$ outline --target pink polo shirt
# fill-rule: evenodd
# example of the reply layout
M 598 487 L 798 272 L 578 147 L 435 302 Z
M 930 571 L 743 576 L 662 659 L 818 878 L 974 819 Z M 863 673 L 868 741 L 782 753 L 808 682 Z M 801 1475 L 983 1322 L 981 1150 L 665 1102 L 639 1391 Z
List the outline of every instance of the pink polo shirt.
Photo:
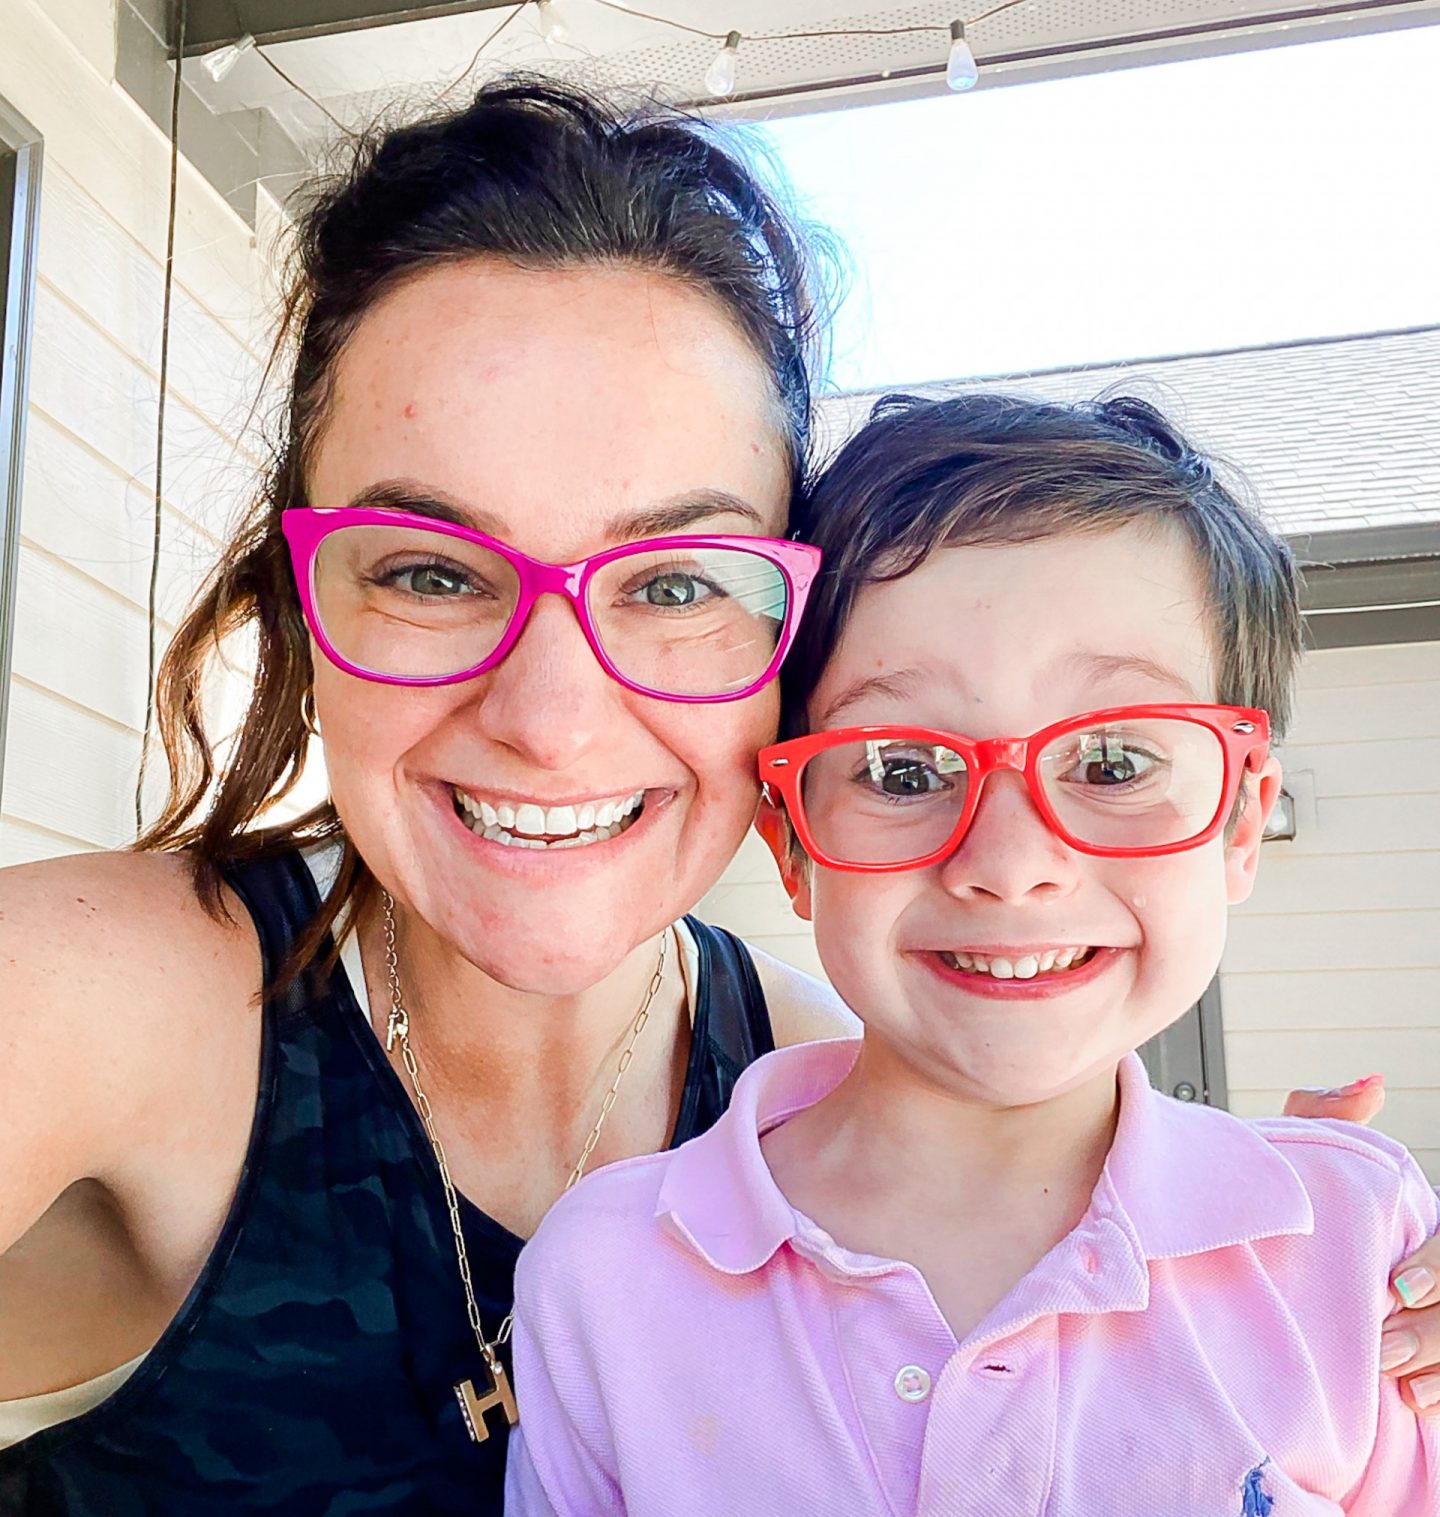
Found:
M 1408 1153 L 1382 1136 L 1342 1123 L 1276 1119 L 1251 1123 L 1153 1093 L 1136 1056 L 1123 1064 L 1117 1136 L 1087 1214 L 964 1342 L 956 1342 L 919 1272 L 907 1263 L 850 1253 L 787 1202 L 764 1161 L 758 1136 L 831 1091 L 852 1067 L 856 1041 L 783 1049 L 748 1069 L 716 1127 L 676 1151 L 613 1165 L 584 1182 L 549 1214 L 519 1262 L 514 1350 L 521 1424 L 509 1447 L 508 1517 L 542 1513 L 660 1517 L 943 1514 L 948 1517 L 1312 1517 L 1338 1511 L 1380 1517 L 1440 1515 L 1440 1428 L 1421 1426 L 1377 1367 L 1388 1271 L 1437 1227 L 1437 1199 Z

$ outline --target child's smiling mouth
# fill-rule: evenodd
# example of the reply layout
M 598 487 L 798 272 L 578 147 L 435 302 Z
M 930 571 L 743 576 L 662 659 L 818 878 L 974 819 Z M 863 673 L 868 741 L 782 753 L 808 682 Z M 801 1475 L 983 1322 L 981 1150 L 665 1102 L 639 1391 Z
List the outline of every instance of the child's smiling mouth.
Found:
M 1065 995 L 1085 987 L 1109 971 L 1129 950 L 1109 946 L 1052 944 L 1008 949 L 922 950 L 913 956 L 932 973 L 948 985 L 986 999 L 1015 1000 L 1043 999 Z
M 1090 946 L 1065 946 L 992 954 L 963 950 L 939 950 L 939 956 L 949 969 L 979 977 L 988 976 L 998 980 L 1030 980 L 1042 975 L 1058 975 L 1081 967 L 1091 959 L 1097 949 Z

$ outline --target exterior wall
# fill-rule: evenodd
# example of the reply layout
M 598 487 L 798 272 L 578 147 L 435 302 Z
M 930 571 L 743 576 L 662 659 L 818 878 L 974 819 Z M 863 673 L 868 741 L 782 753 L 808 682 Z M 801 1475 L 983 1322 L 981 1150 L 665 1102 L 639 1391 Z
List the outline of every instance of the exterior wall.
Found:
M 1243 1115 L 1276 1111 L 1291 1085 L 1333 1085 L 1373 1071 L 1386 1074 L 1389 1096 L 1377 1126 L 1412 1147 L 1432 1178 L 1440 1183 L 1440 642 L 1313 652 L 1303 671 L 1294 727 L 1281 755 L 1298 805 L 1296 841 L 1268 844 L 1253 899 L 1235 913 L 1222 972 L 1222 1003 L 1231 1109 Z
M 1412 1147 L 1434 1181 L 1440 1184 L 1440 643 L 1319 651 L 1308 656 L 1301 676 L 1295 725 L 1282 755 L 1299 810 L 1296 841 L 1266 843 L 1255 896 L 1234 914 L 1220 981 L 1230 1109 L 1244 1116 L 1277 1112 L 1294 1085 L 1331 1086 L 1370 1072 L 1384 1072 L 1390 1096 L 1377 1126 Z M 700 916 L 736 931 L 760 948 L 811 973 L 822 974 L 809 926 L 794 916 L 764 844 L 752 833 L 731 869 L 698 909 Z
M 169 143 L 113 81 L 115 14 L 107 0 L 0 0 L 0 95 L 42 134 L 41 219 L 9 729 L 0 803 L 0 864 L 125 843 L 134 834 L 133 790 L 139 755 L 147 672 L 146 602 L 149 578 L 163 273 L 169 181 Z M 161 647 L 254 476 L 257 462 L 237 440 L 258 389 L 268 320 L 265 245 L 181 159 L 159 589 Z

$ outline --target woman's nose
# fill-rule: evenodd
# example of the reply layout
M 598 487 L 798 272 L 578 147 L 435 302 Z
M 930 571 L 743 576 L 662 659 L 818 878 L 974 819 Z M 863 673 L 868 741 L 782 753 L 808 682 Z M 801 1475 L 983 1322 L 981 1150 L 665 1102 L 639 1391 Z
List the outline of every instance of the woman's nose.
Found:
M 598 662 L 570 605 L 561 596 L 543 595 L 535 603 L 522 633 L 503 661 L 477 682 L 477 696 L 472 708 L 486 739 L 503 744 L 539 768 L 563 770 L 615 736 L 616 722 L 624 719 L 622 690 Z
M 1051 831 L 1034 804 L 1022 775 L 1009 771 L 990 774 L 973 820 L 958 849 L 941 865 L 941 882 L 956 897 L 988 898 L 1009 903 L 1069 893 L 1078 880 L 1079 860 L 1074 851 Z

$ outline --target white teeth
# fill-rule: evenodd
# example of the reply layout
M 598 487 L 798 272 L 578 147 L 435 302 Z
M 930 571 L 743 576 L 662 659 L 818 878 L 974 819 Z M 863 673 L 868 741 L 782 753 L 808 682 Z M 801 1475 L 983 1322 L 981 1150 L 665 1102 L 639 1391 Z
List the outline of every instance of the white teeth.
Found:
M 1093 950 L 1086 947 L 1071 947 L 1060 950 L 1047 950 L 1039 954 L 1025 954 L 1013 960 L 1002 956 L 990 958 L 976 953 L 959 951 L 941 951 L 941 958 L 952 968 L 1001 980 L 1028 980 L 1047 973 L 1063 971 L 1086 960 Z
M 546 831 L 546 814 L 544 809 L 532 803 L 524 803 L 515 810 L 515 831 L 531 836 L 542 836 Z
M 547 807 L 528 801 L 517 806 L 505 802 L 493 806 L 461 790 L 454 791 L 458 814 L 484 839 L 506 846 L 529 849 L 572 848 L 610 840 L 633 825 L 647 793 L 642 789 L 627 796 L 596 803 Z

